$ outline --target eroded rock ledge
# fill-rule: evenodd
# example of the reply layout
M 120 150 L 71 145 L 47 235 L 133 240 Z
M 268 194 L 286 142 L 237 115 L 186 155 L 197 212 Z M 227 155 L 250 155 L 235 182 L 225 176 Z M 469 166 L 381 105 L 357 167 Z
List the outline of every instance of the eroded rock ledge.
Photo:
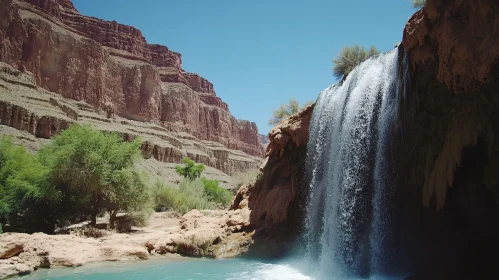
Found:
M 187 156 L 198 162 L 217 169 L 229 175 L 239 172 L 257 168 L 261 161 L 259 157 L 251 156 L 241 151 L 230 149 L 220 143 L 199 139 L 187 133 L 171 131 L 158 124 L 131 120 L 114 115 L 110 108 L 100 109 L 85 102 L 64 98 L 57 94 L 36 87 L 32 73 L 26 70 L 17 70 L 4 63 L 0 62 L 0 125 L 8 126 L 16 129 L 21 132 L 26 132 L 39 138 L 48 139 L 67 128 L 73 123 L 79 123 L 90 124 L 99 130 L 119 133 L 126 140 L 132 140 L 139 136 L 144 141 L 142 146 L 143 154 L 146 159 L 153 158 L 160 162 L 171 163 L 179 163 L 183 157 Z M 247 125 L 246 121 L 240 124 Z
M 169 218 L 167 213 L 154 213 L 149 227 L 137 228 L 135 232 L 128 234 L 111 233 L 107 232 L 103 237 L 95 238 L 89 238 L 73 235 L 48 235 L 41 233 L 29 234 L 17 233 L 6 233 L 0 235 L 0 280 L 13 275 L 30 273 L 40 268 L 46 268 L 66 266 L 71 267 L 84 265 L 93 262 L 133 260 L 146 260 L 152 255 L 177 254 L 185 256 L 217 258 L 227 258 L 236 256 L 246 251 L 252 242 L 252 231 L 246 231 L 249 224 L 249 213 L 248 208 L 234 211 L 202 211 L 194 210 L 184 215 L 181 219 Z

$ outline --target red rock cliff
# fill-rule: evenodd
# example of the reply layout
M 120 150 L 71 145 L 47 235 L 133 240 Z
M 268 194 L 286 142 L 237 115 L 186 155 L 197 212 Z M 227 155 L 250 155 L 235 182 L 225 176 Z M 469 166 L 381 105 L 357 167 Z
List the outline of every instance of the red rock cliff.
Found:
M 260 169 L 261 173 L 255 182 L 249 185 L 240 187 L 231 209 L 242 209 L 247 207 L 251 210 L 250 219 L 251 227 L 257 231 L 255 238 L 271 238 L 271 242 L 258 242 L 252 247 L 251 251 L 257 254 L 261 254 L 260 250 L 264 252 L 264 256 L 286 254 L 286 247 L 291 248 L 289 242 L 293 242 L 298 232 L 301 228 L 301 223 L 304 218 L 306 190 L 303 180 L 307 144 L 309 136 L 309 127 L 314 105 L 310 105 L 303 110 L 278 123 L 269 134 L 269 139 L 264 162 Z
M 181 55 L 170 50 L 165 46 L 148 44 L 138 29 L 111 21 L 106 21 L 82 15 L 76 10 L 70 0 L 2 0 L 0 11 L 0 60 L 16 67 L 24 67 L 33 73 L 38 86 L 74 100 L 83 100 L 94 106 L 134 120 L 155 122 L 170 130 L 188 132 L 201 139 L 219 142 L 231 149 L 237 149 L 256 156 L 262 155 L 262 151 L 256 125 L 252 123 L 235 119 L 230 113 L 227 105 L 215 93 L 213 84 L 196 74 L 185 72 L 181 66 Z

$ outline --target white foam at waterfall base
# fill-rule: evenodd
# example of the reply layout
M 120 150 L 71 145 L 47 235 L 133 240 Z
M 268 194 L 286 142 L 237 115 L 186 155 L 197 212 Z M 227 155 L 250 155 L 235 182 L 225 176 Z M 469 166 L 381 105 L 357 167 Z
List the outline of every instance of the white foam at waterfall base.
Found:
M 390 246 L 390 212 L 393 184 L 389 170 L 389 136 L 397 115 L 398 101 L 402 88 L 398 72 L 399 48 L 389 52 L 369 59 L 354 69 L 343 83 L 329 87 L 321 93 L 316 103 L 311 122 L 307 156 L 307 177 L 310 181 L 309 203 L 307 208 L 306 231 L 306 258 L 314 275 L 321 279 L 365 277 L 383 272 Z
M 301 272 L 287 264 L 252 264 L 256 266 L 256 270 L 251 271 L 247 271 L 236 273 L 226 280 L 314 280 L 312 278 L 301 273 Z

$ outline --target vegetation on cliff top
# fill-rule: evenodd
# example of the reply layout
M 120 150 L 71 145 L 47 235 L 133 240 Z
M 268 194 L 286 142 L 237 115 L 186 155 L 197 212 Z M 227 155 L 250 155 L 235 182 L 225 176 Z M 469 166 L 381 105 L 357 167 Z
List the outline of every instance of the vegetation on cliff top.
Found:
M 379 54 L 379 51 L 373 45 L 368 51 L 363 47 L 357 45 L 352 46 L 348 46 L 344 47 L 337 57 L 332 60 L 334 65 L 333 70 L 334 75 L 339 79 L 345 79 L 346 77 L 353 69 L 364 61 L 373 56 Z
M 426 2 L 426 0 L 411 0 L 412 3 L 414 8 L 421 8 L 425 6 Z
M 281 104 L 278 108 L 273 111 L 273 115 L 272 119 L 268 120 L 270 125 L 274 125 L 281 121 L 281 120 L 286 118 L 298 112 L 303 108 L 308 106 L 314 102 L 311 101 L 306 103 L 302 106 L 300 107 L 298 102 L 295 98 L 291 98 L 288 104 Z

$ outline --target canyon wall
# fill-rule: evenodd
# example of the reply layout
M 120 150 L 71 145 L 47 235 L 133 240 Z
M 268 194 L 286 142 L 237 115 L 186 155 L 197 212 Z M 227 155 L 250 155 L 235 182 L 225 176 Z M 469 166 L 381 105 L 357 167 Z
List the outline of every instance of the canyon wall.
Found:
M 260 169 L 261 174 L 252 184 L 241 187 L 233 202 L 232 209 L 243 209 L 247 207 L 251 208 L 250 221 L 251 227 L 257 230 L 254 239 L 263 239 L 264 241 L 256 242 L 250 249 L 249 253 L 267 257 L 276 257 L 288 253 L 288 249 L 292 248 L 297 236 L 300 231 L 305 212 L 307 192 L 306 180 L 303 176 L 305 172 L 305 163 L 309 133 L 309 127 L 314 105 L 310 105 L 299 112 L 280 122 L 274 126 L 269 134 L 269 140 L 264 161 Z
M 117 116 L 136 121 L 154 123 L 172 132 L 189 134 L 201 140 L 217 142 L 229 149 L 239 150 L 253 156 L 259 157 L 263 154 L 257 128 L 255 123 L 235 119 L 231 114 L 226 103 L 216 96 L 213 84 L 197 74 L 185 72 L 182 68 L 181 54 L 169 50 L 166 46 L 148 44 L 138 29 L 111 21 L 106 21 L 80 14 L 69 0 L 3 0 L 0 9 L 0 60 L 19 69 L 33 73 L 35 85 L 48 91 L 57 93 L 66 98 L 87 103 L 97 110 L 101 110 L 110 116 Z
M 424 8 L 415 14 L 406 25 L 402 43 L 409 57 L 411 75 L 408 92 L 402 99 L 400 110 L 400 133 L 398 137 L 397 160 L 398 188 L 397 247 L 404 250 L 400 255 L 401 264 L 414 272 L 413 279 L 494 279 L 499 277 L 497 270 L 499 246 L 499 177 L 497 172 L 499 165 L 499 95 L 499 2 L 491 0 L 465 1 L 429 0 Z

